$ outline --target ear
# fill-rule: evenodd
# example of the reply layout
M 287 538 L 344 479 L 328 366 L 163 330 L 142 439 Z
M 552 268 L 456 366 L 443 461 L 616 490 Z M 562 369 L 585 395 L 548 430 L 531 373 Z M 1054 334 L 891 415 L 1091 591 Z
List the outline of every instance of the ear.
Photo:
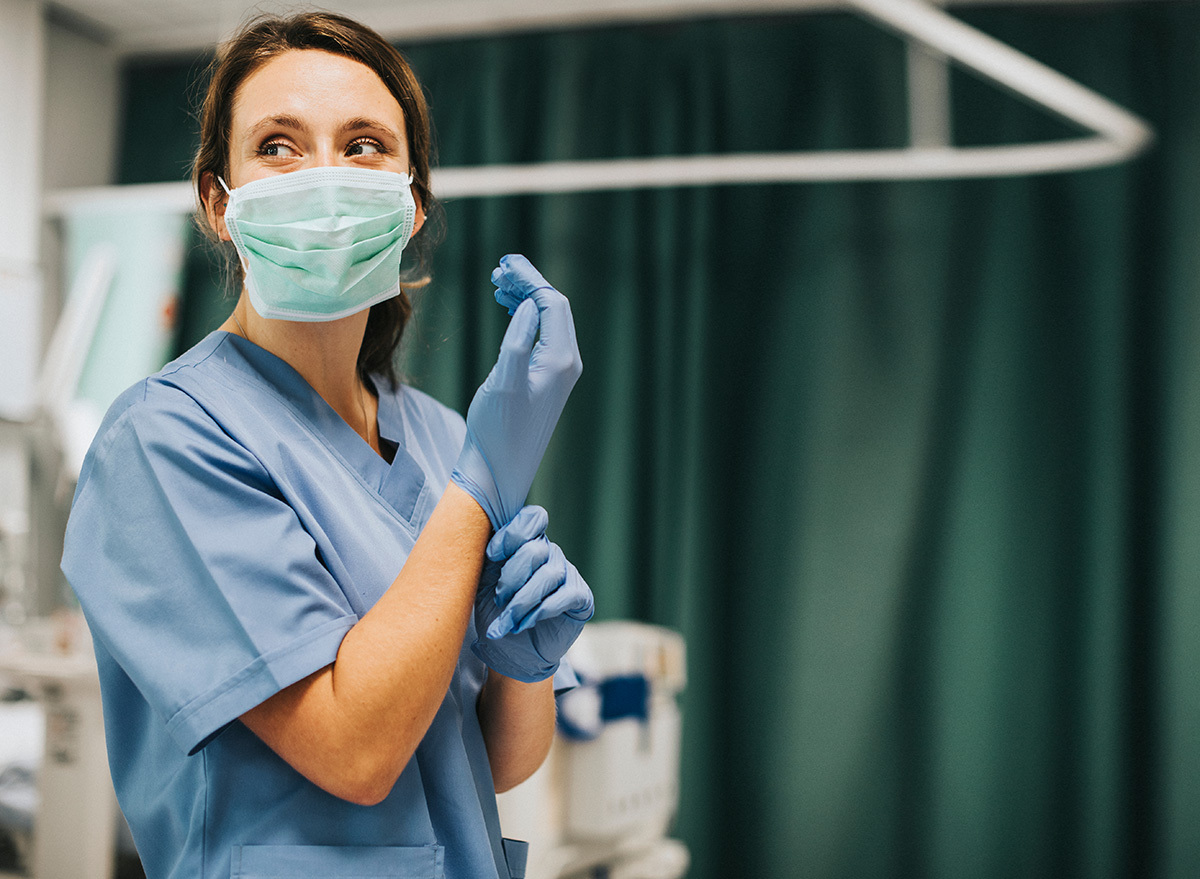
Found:
M 410 185 L 410 191 L 415 202 L 416 210 L 413 228 L 410 234 L 410 241 L 422 227 L 426 217 L 420 193 L 415 185 Z M 414 174 L 410 168 L 409 174 Z
M 202 203 L 207 221 L 210 227 L 217 235 L 220 241 L 232 241 L 224 220 L 224 216 L 228 200 L 228 195 L 211 172 L 206 172 L 201 176 L 200 187 Z

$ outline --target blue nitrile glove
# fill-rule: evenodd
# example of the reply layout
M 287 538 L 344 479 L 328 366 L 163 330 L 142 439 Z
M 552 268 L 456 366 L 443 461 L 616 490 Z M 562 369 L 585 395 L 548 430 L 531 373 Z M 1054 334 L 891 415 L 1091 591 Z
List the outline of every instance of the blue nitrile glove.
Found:
M 507 309 L 510 316 L 514 314 L 521 302 L 528 298 L 534 290 L 541 288 L 554 289 L 525 257 L 517 254 L 511 254 L 501 258 L 499 266 L 491 273 L 491 281 L 497 288 L 494 294 L 496 301 Z
M 570 307 L 566 297 L 550 286 L 522 255 L 506 255 L 492 275 L 515 308 L 496 363 L 470 404 L 467 416 L 467 439 L 450 479 L 479 502 L 496 530 L 509 522 L 522 507 L 562 409 L 582 369 Z
M 540 506 L 526 506 L 490 539 L 475 603 L 476 639 L 472 649 L 492 670 L 525 683 L 543 680 L 554 674 L 560 661 L 594 611 L 592 593 L 575 567 L 566 560 L 560 548 L 545 537 L 548 515 Z

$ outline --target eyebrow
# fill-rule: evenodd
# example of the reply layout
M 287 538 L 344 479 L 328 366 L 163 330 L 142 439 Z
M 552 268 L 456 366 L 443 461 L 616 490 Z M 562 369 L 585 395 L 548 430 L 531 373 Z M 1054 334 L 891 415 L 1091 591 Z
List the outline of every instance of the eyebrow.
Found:
M 298 117 L 284 114 L 263 118 L 249 128 L 246 135 L 247 139 L 253 139 L 265 130 L 271 128 L 290 128 L 305 133 L 309 133 L 309 128 L 305 122 Z M 386 132 L 393 137 L 398 137 L 398 134 L 392 126 L 381 121 L 365 117 L 354 117 L 338 127 L 341 134 L 367 130 L 374 130 Z
M 366 117 L 357 117 L 349 120 L 340 126 L 340 132 L 345 133 L 366 130 L 378 130 L 386 132 L 394 137 L 399 135 L 390 124 Z
M 247 130 L 246 139 L 251 139 L 255 137 L 265 129 L 277 127 L 290 128 L 307 133 L 309 128 L 300 118 L 290 115 L 278 115 L 261 119 Z

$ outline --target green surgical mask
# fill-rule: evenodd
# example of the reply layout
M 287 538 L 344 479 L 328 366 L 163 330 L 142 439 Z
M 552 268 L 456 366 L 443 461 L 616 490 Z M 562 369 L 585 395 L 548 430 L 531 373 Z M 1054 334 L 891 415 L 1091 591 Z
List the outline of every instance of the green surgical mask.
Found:
M 300 321 L 328 321 L 347 316 L 400 294 L 399 271 L 402 251 L 412 235 L 416 213 L 410 175 L 361 168 L 319 167 L 258 179 L 232 190 L 218 177 L 229 196 L 224 218 L 245 272 L 245 283 L 254 309 L 264 318 Z

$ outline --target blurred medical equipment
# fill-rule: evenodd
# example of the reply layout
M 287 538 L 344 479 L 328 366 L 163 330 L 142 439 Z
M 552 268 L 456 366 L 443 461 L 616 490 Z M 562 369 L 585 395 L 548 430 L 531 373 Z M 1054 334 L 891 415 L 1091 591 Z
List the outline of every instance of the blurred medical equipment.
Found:
M 0 830 L 8 833 L 35 877 L 71 876 L 80 879 L 107 879 L 112 875 L 118 834 L 123 830 L 108 770 L 96 666 L 83 619 L 74 611 L 58 568 L 63 526 L 83 457 L 109 403 L 122 389 L 161 366 L 170 351 L 173 317 L 182 275 L 186 214 L 86 204 L 59 217 L 69 290 L 35 386 L 33 411 L 21 422 L 6 421 L 5 434 L 25 452 L 28 468 L 28 513 L 8 511 L 0 519 L 0 691 L 21 690 L 39 701 L 4 704 L 5 720 L 23 723 L 32 710 L 44 719 L 35 762 L 26 749 L 0 767 Z
M 559 729 L 547 761 L 528 781 L 498 797 L 503 834 L 530 841 L 526 879 L 561 879 L 603 876 L 612 879 L 680 879 L 686 872 L 690 860 L 686 846 L 668 836 L 679 802 L 681 714 L 675 699 L 686 683 L 684 642 L 680 635 L 662 627 L 626 621 L 589 623 L 566 655 L 582 685 L 559 696 Z
M 118 834 L 118 807 L 109 774 L 96 666 L 82 618 L 66 611 L 51 619 L 32 622 L 22 628 L 20 643 L 0 656 L 0 679 L 35 696 L 41 704 L 40 712 L 29 702 L 0 705 L 0 718 L 19 723 L 17 740 L 9 743 L 13 752 L 0 768 L 0 782 L 7 776 L 9 786 L 0 785 L 0 822 L 18 839 L 18 849 L 34 877 L 71 877 L 75 879 L 109 879 L 113 875 Z
M 0 739 L 0 870 L 21 869 L 32 860 L 33 823 L 37 805 L 36 770 L 42 754 L 45 719 L 43 710 L 31 700 L 21 698 L 11 691 L 0 699 L 0 727 L 6 732 Z
M 68 290 L 35 386 L 33 413 L 24 424 L 9 427 L 21 433 L 28 458 L 29 484 L 28 544 L 20 597 L 12 586 L 8 600 L 20 599 L 23 617 L 41 618 L 72 602 L 59 569 L 63 527 L 83 458 L 108 407 L 120 392 L 167 362 L 173 341 L 174 319 L 181 286 L 188 214 L 142 207 L 135 202 L 95 203 L 83 199 L 57 216 Z

